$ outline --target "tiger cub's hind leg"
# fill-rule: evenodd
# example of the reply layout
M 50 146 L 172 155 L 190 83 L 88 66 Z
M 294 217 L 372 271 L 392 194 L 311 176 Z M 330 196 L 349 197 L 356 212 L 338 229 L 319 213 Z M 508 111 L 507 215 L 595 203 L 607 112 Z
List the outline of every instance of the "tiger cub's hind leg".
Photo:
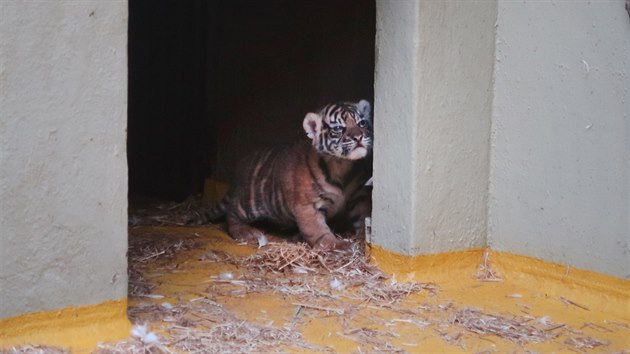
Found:
M 371 200 L 371 190 L 364 188 L 355 193 L 346 204 L 345 209 L 340 212 L 328 221 L 335 233 L 337 233 L 348 239 L 365 241 L 366 223 L 366 218 L 371 216 L 372 205 Z
M 356 193 L 348 204 L 347 216 L 350 226 L 355 238 L 365 241 L 366 239 L 366 218 L 371 217 L 372 207 L 371 192 L 371 188 L 364 187 L 364 188 Z

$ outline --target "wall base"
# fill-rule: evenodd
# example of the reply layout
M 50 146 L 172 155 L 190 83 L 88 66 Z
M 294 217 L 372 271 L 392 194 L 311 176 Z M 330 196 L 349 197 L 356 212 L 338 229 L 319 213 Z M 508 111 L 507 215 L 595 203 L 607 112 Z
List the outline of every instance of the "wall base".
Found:
M 70 348 L 75 353 L 90 353 L 95 347 L 98 342 L 114 341 L 129 337 L 131 325 L 127 317 L 127 299 L 116 301 L 108 301 L 97 305 L 65 308 L 60 310 L 30 313 L 0 320 L 0 350 L 28 344 L 40 344 Z
M 497 288 L 510 289 L 529 289 L 541 298 L 555 298 L 574 309 L 588 312 L 593 309 L 626 318 L 630 296 L 630 280 L 620 278 L 586 270 L 576 269 L 568 265 L 553 263 L 531 257 L 509 253 L 489 250 L 487 265 L 502 279 L 496 283 Z M 419 281 L 430 281 L 441 285 L 444 289 L 461 287 L 463 281 L 474 287 L 479 286 L 480 282 L 476 277 L 478 269 L 484 261 L 484 249 L 479 248 L 463 251 L 424 255 L 414 257 L 393 253 L 375 245 L 372 249 L 372 257 L 383 271 L 396 275 L 399 280 L 413 279 Z M 479 295 L 472 292 L 468 294 L 460 294 L 463 300 L 474 302 Z M 569 299 L 578 305 L 565 300 Z M 497 303 L 497 299 L 493 298 L 493 302 Z M 467 280 L 465 274 L 469 275 Z

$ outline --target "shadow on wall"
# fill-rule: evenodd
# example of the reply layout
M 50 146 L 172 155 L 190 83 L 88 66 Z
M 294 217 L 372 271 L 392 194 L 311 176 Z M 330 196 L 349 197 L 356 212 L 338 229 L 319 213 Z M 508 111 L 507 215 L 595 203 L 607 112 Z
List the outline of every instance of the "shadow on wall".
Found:
M 176 2 L 131 0 L 129 27 L 129 114 L 128 145 L 130 193 L 169 199 L 182 199 L 201 190 L 206 176 L 228 182 L 236 160 L 258 145 L 273 144 L 303 139 L 301 123 L 306 113 L 332 101 L 367 99 L 373 102 L 375 11 L 374 0 L 344 0 L 295 1 L 291 0 L 253 1 L 244 0 L 215 2 L 199 1 Z

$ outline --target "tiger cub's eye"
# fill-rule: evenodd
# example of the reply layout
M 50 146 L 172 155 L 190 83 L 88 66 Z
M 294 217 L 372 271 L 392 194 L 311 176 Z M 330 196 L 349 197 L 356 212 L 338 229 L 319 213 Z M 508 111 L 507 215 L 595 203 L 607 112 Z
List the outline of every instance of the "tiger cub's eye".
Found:
M 358 122 L 358 126 L 361 128 L 364 128 L 367 124 L 365 120 L 362 120 Z

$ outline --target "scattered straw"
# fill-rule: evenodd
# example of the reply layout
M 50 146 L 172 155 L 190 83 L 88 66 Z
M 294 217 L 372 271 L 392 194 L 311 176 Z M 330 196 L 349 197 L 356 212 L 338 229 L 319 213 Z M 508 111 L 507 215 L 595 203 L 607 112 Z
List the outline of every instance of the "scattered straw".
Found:
M 579 350 L 584 349 L 593 349 L 602 346 L 608 346 L 610 342 L 606 342 L 590 337 L 569 337 L 563 342 L 566 344 L 574 348 Z
M 362 249 L 361 243 L 354 243 L 349 251 L 329 251 L 312 248 L 304 243 L 295 243 L 282 242 L 278 243 L 270 243 L 257 253 L 242 260 L 237 264 L 253 271 L 278 273 L 319 274 L 336 274 L 350 276 L 357 273 L 374 275 L 375 274 L 382 274 L 376 267 L 370 264 Z
M 423 329 L 429 327 L 436 331 L 445 342 L 465 348 L 466 332 L 477 334 L 475 339 L 490 340 L 483 337 L 489 334 L 519 345 L 549 341 L 561 337 L 570 350 L 597 348 L 608 344 L 562 324 L 554 324 L 547 321 L 534 321 L 535 317 L 509 317 L 484 313 L 480 310 L 456 307 L 451 303 L 440 305 L 421 305 L 412 309 L 397 304 L 413 294 L 421 292 L 436 293 L 436 285 L 414 282 L 398 282 L 391 280 L 371 263 L 363 242 L 355 242 L 349 251 L 335 252 L 314 249 L 304 243 L 268 242 L 249 257 L 239 258 L 220 251 L 209 251 L 197 259 L 202 262 L 225 262 L 239 267 L 236 272 L 214 275 L 208 281 L 209 285 L 203 297 L 187 302 L 163 305 L 148 303 L 129 308 L 129 318 L 136 323 L 158 323 L 161 330 L 157 331 L 161 345 L 151 347 L 134 339 L 117 343 L 113 346 L 101 346 L 102 353 L 165 353 L 169 350 L 196 353 L 231 353 L 309 351 L 333 351 L 327 347 L 316 347 L 307 343 L 295 326 L 308 321 L 309 316 L 331 316 L 341 319 L 344 330 L 337 335 L 356 341 L 358 352 L 405 352 L 389 342 L 398 334 L 385 330 L 401 323 L 407 323 Z M 163 259 L 173 258 L 177 252 L 197 247 L 195 238 L 167 238 L 159 236 L 133 239 L 129 249 L 130 265 L 130 294 L 149 297 L 153 286 L 142 277 L 148 263 Z M 232 296 L 269 292 L 282 295 L 295 309 L 293 319 L 283 326 L 277 327 L 269 323 L 261 325 L 242 320 L 209 297 Z M 365 307 L 376 310 L 392 311 L 398 317 L 386 322 L 377 315 L 367 320 L 374 326 L 353 328 L 350 321 Z M 503 281 L 490 265 L 488 249 L 476 275 L 480 281 Z M 568 299 L 560 298 L 564 303 L 584 309 L 588 309 Z M 434 313 L 430 321 L 424 317 L 424 312 Z M 521 294 L 511 294 L 511 298 L 522 298 Z M 589 328 L 604 328 L 588 323 Z M 624 323 L 620 327 L 629 328 Z
M 98 343 L 96 348 L 93 352 L 93 354 L 171 354 L 172 352 L 166 346 L 159 344 L 145 344 L 137 338 L 130 338 L 113 343 Z
M 604 320 L 604 323 L 607 324 L 617 326 L 625 329 L 630 330 L 630 326 L 629 325 L 625 323 L 612 321 Z
M 224 262 L 233 259 L 233 256 L 230 255 L 225 252 L 221 251 L 217 251 L 211 250 L 204 254 L 199 258 L 200 261 L 215 262 Z
M 476 274 L 476 278 L 480 281 L 485 282 L 500 282 L 504 280 L 491 268 L 489 261 L 489 249 L 484 249 L 483 260 L 478 269 Z
M 175 255 L 178 252 L 195 248 L 200 246 L 199 241 L 192 237 L 182 239 L 159 234 L 157 235 L 146 235 L 130 238 L 129 251 L 128 256 L 131 263 L 146 263 L 154 261 L 159 258 L 163 258 L 172 259 Z
M 266 325 L 260 325 L 239 319 L 234 314 L 215 302 L 209 300 L 192 302 L 180 306 L 179 313 L 193 313 L 197 315 L 198 320 L 193 321 L 197 326 L 187 326 L 172 325 L 167 328 L 169 344 L 174 348 L 188 352 L 209 353 L 241 353 L 264 352 L 284 352 L 289 348 L 301 348 L 320 351 L 324 349 L 312 346 L 305 342 L 301 334 L 292 328 L 288 327 L 275 327 L 270 324 Z
M 569 264 L 566 264 L 566 269 L 565 273 L 562 278 L 562 280 L 566 280 L 564 279 L 568 278 L 570 271 L 571 268 Z
M 59 347 L 39 345 L 26 345 L 19 347 L 14 347 L 8 350 L 0 349 L 0 353 L 5 354 L 68 354 L 70 353 L 69 349 Z
M 591 328 L 597 331 L 602 332 L 606 332 L 610 333 L 615 331 L 613 331 L 607 328 L 596 324 L 591 322 L 586 322 L 581 328 L 581 329 L 586 328 Z
M 396 333 L 389 331 L 381 331 L 373 328 L 361 327 L 347 330 L 342 333 L 337 333 L 337 335 L 357 342 L 361 353 L 364 349 L 368 352 L 404 353 L 406 353 L 406 351 L 393 345 L 389 341 L 389 339 L 400 337 Z
M 557 338 L 561 336 L 566 336 L 564 343 L 569 346 L 571 350 L 591 349 L 603 346 L 607 346 L 610 342 L 605 342 L 592 337 L 585 336 L 581 331 L 572 328 L 565 324 L 554 324 L 547 321 L 532 321 L 534 317 L 521 317 L 515 316 L 510 318 L 502 316 L 484 313 L 479 310 L 467 308 L 463 308 L 459 309 L 453 308 L 454 313 L 452 318 L 451 323 L 462 327 L 468 331 L 481 335 L 494 335 L 502 339 L 521 345 L 529 343 L 537 343 L 549 341 Z M 606 332 L 610 331 L 603 327 L 589 323 L 585 323 L 585 327 L 594 327 Z
M 182 326 L 192 326 L 193 324 L 186 316 L 189 312 L 189 308 L 182 305 L 167 307 L 161 305 L 151 304 L 141 304 L 141 305 L 130 307 L 127 312 L 130 320 L 135 323 L 154 322 L 162 321 L 176 324 Z
M 130 242 L 128 252 L 129 263 L 128 270 L 129 284 L 128 291 L 129 297 L 139 297 L 149 295 L 155 286 L 145 279 L 143 269 L 146 264 L 153 262 L 159 259 L 171 259 L 175 257 L 176 253 L 198 247 L 200 244 L 196 237 L 178 238 L 160 234 L 150 234 L 146 235 L 130 237 Z
M 320 306 L 312 304 L 296 303 L 292 304 L 300 307 L 314 309 L 327 312 L 327 313 L 331 312 L 336 314 L 339 315 L 343 315 L 345 312 L 345 310 L 340 308 L 335 308 Z
M 150 294 L 155 287 L 155 285 L 147 281 L 144 277 L 143 272 L 139 270 L 137 265 L 130 262 L 128 268 L 128 295 L 131 297 L 147 296 L 145 295 Z
M 153 226 L 160 226 L 169 225 L 184 226 L 196 210 L 200 209 L 203 205 L 202 200 L 202 196 L 191 196 L 184 201 L 179 203 L 175 202 L 169 202 L 161 203 L 151 202 L 145 203 L 142 208 L 130 207 L 130 214 L 128 223 L 131 227 L 152 225 Z
M 341 296 L 382 305 L 398 302 L 407 296 L 425 290 L 433 293 L 436 289 L 436 285 L 414 282 L 403 283 L 395 282 L 387 282 L 387 276 L 369 262 L 370 258 L 363 250 L 361 243 L 354 243 L 348 252 L 328 252 L 314 248 L 302 243 L 270 243 L 254 255 L 241 259 L 233 258 L 225 260 L 247 270 L 246 275 L 233 279 L 212 278 L 209 292 L 222 295 L 241 296 L 248 293 L 269 291 L 289 296 L 294 296 L 312 302 L 320 298 L 337 299 Z
M 478 310 L 464 308 L 456 311 L 451 323 L 461 326 L 471 332 L 482 335 L 495 335 L 503 339 L 519 344 L 544 342 L 557 337 L 558 333 L 554 332 L 553 329 L 541 328 L 531 324 L 529 319 L 515 317 L 511 318 L 495 315 L 486 314 Z
M 434 329 L 437 334 L 441 337 L 443 341 L 452 345 L 458 346 L 464 349 L 464 345 L 462 343 L 462 339 L 463 333 L 458 331 L 455 331 L 451 330 L 449 334 L 449 330 Z M 446 327 L 448 326 L 443 326 Z
M 231 312 L 216 302 L 205 298 L 200 298 L 186 302 L 183 302 L 168 306 L 151 304 L 130 309 L 129 315 L 132 322 L 150 321 L 154 323 L 162 322 L 162 330 L 157 333 L 157 343 L 151 344 L 145 344 L 136 338 L 131 338 L 115 343 L 99 344 L 97 353 L 104 354 L 133 353 L 131 354 L 150 353 L 160 354 L 171 353 L 171 349 L 178 352 L 197 353 L 261 353 L 294 351 L 299 348 L 311 351 L 330 351 L 330 348 L 313 346 L 305 342 L 300 332 L 289 326 L 281 327 L 276 327 L 270 324 L 263 325 L 255 324 L 238 318 Z
M 572 305 L 585 310 L 588 311 L 590 311 L 590 309 L 584 306 L 574 302 L 574 301 L 567 299 L 563 297 L 560 297 L 560 300 L 564 303 L 568 305 Z
M 183 327 L 179 328 L 174 326 L 169 329 L 169 333 L 173 340 L 172 344 L 175 349 L 182 350 L 189 353 L 218 353 L 287 352 L 283 347 L 294 348 L 299 347 L 308 348 L 312 347 L 304 342 L 300 333 L 290 328 L 280 328 L 256 325 L 249 322 L 226 319 L 221 324 L 213 325 L 207 330 L 200 330 L 193 328 Z
M 435 284 L 426 283 L 426 284 L 414 282 L 406 283 L 393 282 L 385 283 L 381 281 L 377 282 L 366 283 L 367 286 L 361 287 L 360 292 L 363 297 L 363 299 L 374 303 L 384 303 L 389 304 L 400 301 L 404 298 L 412 294 L 420 292 L 424 289 L 433 293 L 437 290 Z

